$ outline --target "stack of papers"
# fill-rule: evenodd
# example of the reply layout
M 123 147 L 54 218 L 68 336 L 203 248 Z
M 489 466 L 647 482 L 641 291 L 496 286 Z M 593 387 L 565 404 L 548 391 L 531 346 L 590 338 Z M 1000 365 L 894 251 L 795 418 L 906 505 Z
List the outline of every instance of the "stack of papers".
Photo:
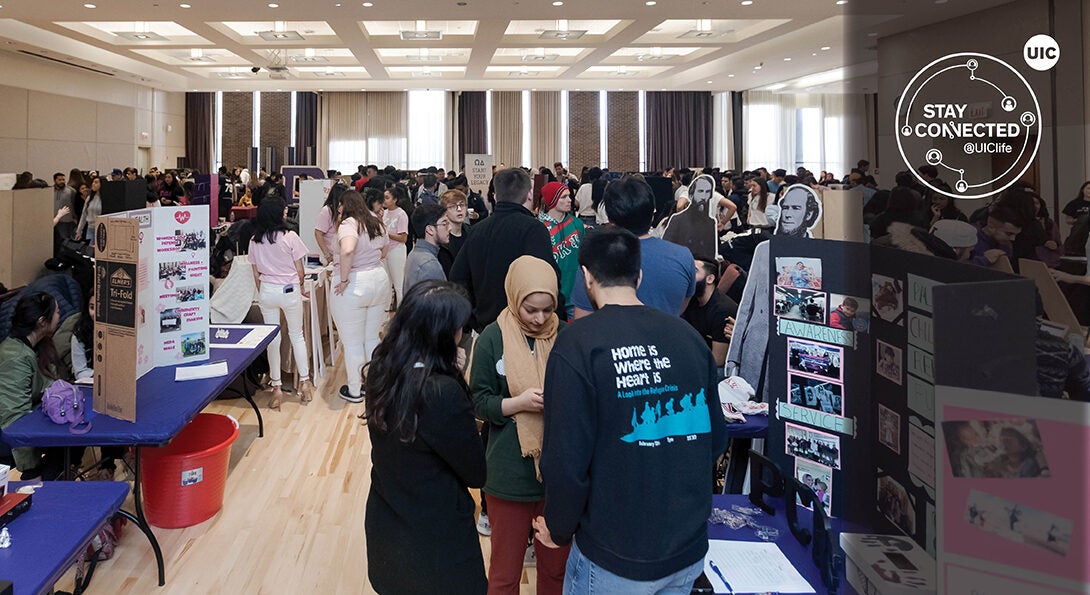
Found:
M 220 360 L 209 364 L 189 366 L 180 366 L 175 369 L 175 381 L 182 381 L 202 379 L 226 376 L 228 373 L 228 368 L 226 360 Z
M 712 583 L 715 593 L 814 593 L 816 592 L 794 567 L 775 543 L 713 540 L 709 540 L 709 550 L 705 560 L 705 574 Z

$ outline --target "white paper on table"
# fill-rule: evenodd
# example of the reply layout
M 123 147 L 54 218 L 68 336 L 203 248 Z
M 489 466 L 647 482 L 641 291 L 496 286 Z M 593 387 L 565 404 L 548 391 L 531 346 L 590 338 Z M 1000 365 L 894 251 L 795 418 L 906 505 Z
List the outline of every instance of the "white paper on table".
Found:
M 77 379 L 72 382 L 72 384 L 77 385 L 84 385 L 93 386 L 93 377 L 84 377 L 86 378 Z
M 211 343 L 211 346 L 220 349 L 251 349 L 257 347 L 274 329 L 267 326 L 257 326 L 251 330 L 238 342 L 233 344 L 227 343 Z M 233 327 L 239 329 L 242 325 Z
M 188 366 L 182 366 L 175 368 L 175 381 L 181 381 L 202 379 L 226 376 L 228 372 L 227 362 L 224 360 L 202 365 Z
M 714 540 L 709 540 L 709 550 L 705 560 L 705 573 L 711 582 L 716 593 L 761 593 L 765 592 L 788 593 L 815 593 L 815 591 L 796 569 L 775 543 Z M 725 579 L 730 583 L 729 588 L 712 568 L 710 564 L 713 560 Z

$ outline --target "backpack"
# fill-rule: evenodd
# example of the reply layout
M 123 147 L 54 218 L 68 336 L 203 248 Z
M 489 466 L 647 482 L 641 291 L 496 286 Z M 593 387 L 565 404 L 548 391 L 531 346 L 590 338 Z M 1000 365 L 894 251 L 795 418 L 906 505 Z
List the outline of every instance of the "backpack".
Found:
M 71 434 L 85 434 L 92 428 L 91 423 L 85 420 L 85 406 L 82 393 L 79 388 L 63 380 L 57 379 L 43 391 L 42 402 L 42 410 L 53 422 L 64 425 L 68 425 Z

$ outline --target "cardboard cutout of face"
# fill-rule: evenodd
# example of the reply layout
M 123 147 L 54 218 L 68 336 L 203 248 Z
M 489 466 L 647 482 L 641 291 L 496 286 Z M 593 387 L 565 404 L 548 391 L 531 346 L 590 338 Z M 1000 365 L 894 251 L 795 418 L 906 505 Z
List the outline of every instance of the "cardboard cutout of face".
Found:
M 711 205 L 714 194 L 715 183 L 713 178 L 705 173 L 696 177 L 691 183 L 688 189 L 688 195 L 690 200 L 697 209 L 706 214 L 711 212 Z
M 788 188 L 784 195 L 779 202 L 780 212 L 775 234 L 797 237 L 812 237 L 811 231 L 820 219 L 822 214 L 822 204 L 820 198 L 814 190 L 804 184 L 797 184 Z
M 695 258 L 715 262 L 718 254 L 718 239 L 713 202 L 715 184 L 713 177 L 706 175 L 700 175 L 689 186 L 689 196 L 690 202 L 686 209 L 670 216 L 662 237 L 667 240 L 687 247 Z

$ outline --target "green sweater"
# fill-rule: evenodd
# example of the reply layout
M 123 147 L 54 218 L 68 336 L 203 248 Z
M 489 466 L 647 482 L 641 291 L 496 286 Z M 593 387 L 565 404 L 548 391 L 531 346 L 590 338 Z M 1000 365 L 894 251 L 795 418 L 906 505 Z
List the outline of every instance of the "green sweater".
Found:
M 18 339 L 9 337 L 0 344 L 0 430 L 7 427 L 23 416 L 32 411 L 48 380 L 38 370 L 35 352 L 25 343 Z M 12 448 L 18 470 L 23 471 L 36 466 L 36 453 L 34 448 Z
M 486 327 L 475 342 L 470 377 L 470 386 L 476 417 L 491 425 L 486 451 L 487 471 L 484 492 L 495 497 L 514 502 L 542 501 L 545 497 L 544 485 L 537 479 L 532 457 L 522 457 L 517 430 L 513 417 L 503 416 L 501 409 L 502 401 L 511 397 L 504 372 L 502 333 L 496 321 Z M 527 338 L 528 343 L 533 350 L 534 339 Z M 560 331 L 565 323 L 561 322 Z

